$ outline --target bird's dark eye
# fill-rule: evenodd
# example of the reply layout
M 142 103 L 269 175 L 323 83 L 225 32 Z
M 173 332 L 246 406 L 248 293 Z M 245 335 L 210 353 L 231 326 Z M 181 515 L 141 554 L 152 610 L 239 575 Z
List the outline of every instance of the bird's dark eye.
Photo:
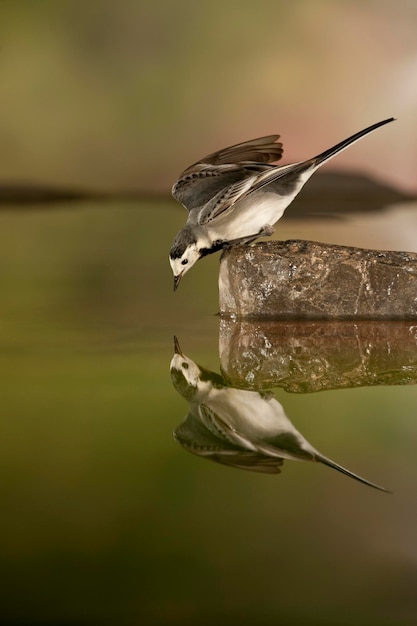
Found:
M 189 365 L 188 367 L 188 363 L 184 362 L 182 364 L 183 369 L 188 369 Z
M 188 259 L 183 259 L 181 262 L 182 265 L 187 265 L 188 263 Z

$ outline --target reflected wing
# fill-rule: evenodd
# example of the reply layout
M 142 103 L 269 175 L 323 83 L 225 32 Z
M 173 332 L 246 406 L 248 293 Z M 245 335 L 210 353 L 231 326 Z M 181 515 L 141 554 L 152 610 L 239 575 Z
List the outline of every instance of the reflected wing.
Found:
M 213 413 L 206 408 L 200 416 L 196 416 L 193 412 L 189 412 L 184 421 L 174 430 L 174 438 L 183 448 L 189 452 L 215 462 L 232 467 L 261 473 L 274 474 L 280 473 L 283 459 L 277 456 L 271 457 L 255 451 L 244 449 L 224 438 L 220 432 L 217 436 L 213 428 L 209 430 L 200 418 L 211 420 Z
M 287 433 L 275 438 L 274 442 L 262 441 L 249 436 L 242 431 L 230 425 L 227 420 L 212 410 L 205 404 L 200 404 L 198 407 L 199 416 L 204 426 L 218 437 L 228 442 L 232 445 L 249 452 L 249 451 L 270 459 L 288 459 L 292 460 L 309 458 L 310 460 L 312 455 L 293 445 L 293 436 Z M 276 445 L 275 441 L 281 443 L 281 446 Z
M 262 172 L 270 169 L 269 163 L 279 160 L 283 152 L 282 144 L 276 142 L 280 135 L 272 135 L 241 143 L 221 150 L 205 157 L 185 170 L 173 187 L 172 192 L 173 197 L 182 204 L 189 211 L 204 206 L 214 197 L 240 181 L 244 180 L 255 172 Z
M 284 459 L 276 457 L 272 458 L 263 456 L 254 452 L 246 451 L 234 452 L 220 452 L 210 455 L 210 460 L 239 469 L 269 474 L 280 474 Z

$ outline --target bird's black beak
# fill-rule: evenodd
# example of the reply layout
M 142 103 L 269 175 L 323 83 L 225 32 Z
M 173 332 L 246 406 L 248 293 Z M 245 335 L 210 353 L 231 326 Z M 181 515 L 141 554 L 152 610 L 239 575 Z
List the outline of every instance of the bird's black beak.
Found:
M 179 284 L 181 280 L 183 274 L 181 271 L 181 273 L 175 276 L 174 277 L 174 285 L 173 287 L 174 293 L 178 287 Z
M 181 350 L 179 342 L 176 336 L 174 334 L 174 353 L 180 355 L 180 356 L 184 356 Z

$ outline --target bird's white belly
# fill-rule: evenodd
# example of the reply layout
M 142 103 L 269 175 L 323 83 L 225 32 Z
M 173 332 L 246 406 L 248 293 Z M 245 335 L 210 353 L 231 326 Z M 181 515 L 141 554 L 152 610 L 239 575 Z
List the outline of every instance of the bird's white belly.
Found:
M 255 235 L 267 225 L 274 225 L 282 216 L 285 210 L 297 194 L 295 191 L 294 195 L 282 197 L 273 193 L 262 193 L 261 197 L 254 194 L 234 207 L 233 211 L 225 215 L 224 219 L 219 219 L 215 226 L 221 240 L 225 238 L 229 240 L 248 236 Z

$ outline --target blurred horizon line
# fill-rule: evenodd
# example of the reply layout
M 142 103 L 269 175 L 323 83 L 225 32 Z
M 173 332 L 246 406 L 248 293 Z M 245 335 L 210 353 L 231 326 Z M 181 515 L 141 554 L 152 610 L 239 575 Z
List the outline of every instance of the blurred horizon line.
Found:
M 372 212 L 385 209 L 394 204 L 416 200 L 417 196 L 380 182 L 362 173 L 335 170 L 328 172 L 320 172 L 311 180 L 292 204 L 287 214 L 288 218 L 323 217 L 336 217 L 340 213 Z M 11 207 L 22 210 L 30 208 L 88 201 L 112 202 L 117 201 L 144 203 L 149 202 L 155 203 L 171 201 L 181 208 L 181 204 L 175 203 L 169 191 L 164 191 L 153 189 L 118 189 L 106 190 L 75 185 L 61 185 L 23 181 L 0 182 L 0 211 Z

